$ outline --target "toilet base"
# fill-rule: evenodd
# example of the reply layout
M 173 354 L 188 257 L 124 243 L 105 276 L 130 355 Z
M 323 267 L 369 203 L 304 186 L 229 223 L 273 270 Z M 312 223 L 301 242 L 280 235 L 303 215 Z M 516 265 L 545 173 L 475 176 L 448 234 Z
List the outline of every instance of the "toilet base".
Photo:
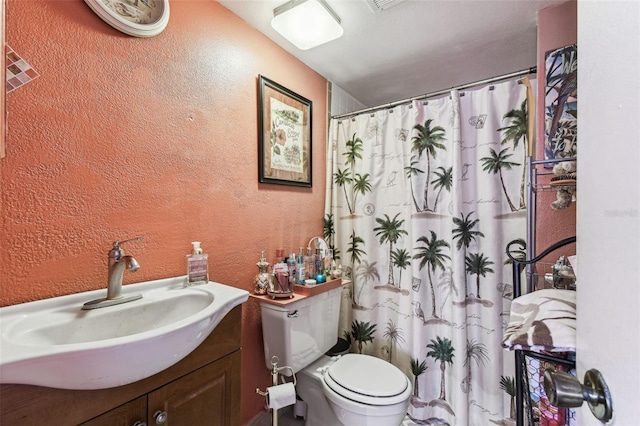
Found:
M 392 405 L 384 406 L 371 406 L 364 404 L 353 405 L 349 404 L 347 408 L 343 405 L 345 401 L 340 396 L 338 400 L 332 400 L 336 397 L 324 382 L 322 374 L 319 370 L 325 371 L 337 360 L 325 355 L 320 358 L 307 367 L 297 373 L 297 394 L 307 403 L 307 413 L 305 426 L 399 426 L 405 417 L 409 402 L 408 398 Z M 409 384 L 408 392 L 412 392 Z
M 321 382 L 321 373 L 315 370 L 329 365 L 333 362 L 329 356 L 323 356 L 307 367 L 296 374 L 297 380 L 296 389 L 298 394 L 304 401 L 307 405 L 305 426 L 343 426 L 336 417 L 325 396 Z

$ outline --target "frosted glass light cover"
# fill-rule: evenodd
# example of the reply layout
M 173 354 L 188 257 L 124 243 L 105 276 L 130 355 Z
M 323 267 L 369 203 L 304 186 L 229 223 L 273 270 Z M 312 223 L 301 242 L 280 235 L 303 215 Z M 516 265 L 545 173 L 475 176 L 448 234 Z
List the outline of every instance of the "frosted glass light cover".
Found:
M 274 10 L 274 17 L 271 23 L 272 27 L 297 47 L 302 50 L 307 50 L 335 39 L 339 38 L 343 33 L 343 29 L 340 24 L 338 19 L 328 10 L 326 6 L 317 0 L 307 0 L 290 8 L 286 8 L 287 4 L 281 6 L 284 10 L 278 13 L 279 7 Z

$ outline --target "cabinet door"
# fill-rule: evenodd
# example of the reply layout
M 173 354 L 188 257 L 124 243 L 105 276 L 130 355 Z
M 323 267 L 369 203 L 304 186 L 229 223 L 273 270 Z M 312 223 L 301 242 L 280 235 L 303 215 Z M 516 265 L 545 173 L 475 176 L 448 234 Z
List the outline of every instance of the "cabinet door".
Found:
M 136 424 L 136 422 L 146 422 L 147 416 L 147 396 L 142 396 L 136 399 L 111 410 L 102 415 L 81 424 L 80 426 L 132 426 Z
M 238 426 L 240 413 L 240 352 L 239 350 L 217 361 L 207 365 L 148 394 L 148 426 L 159 424 L 166 426 Z M 160 412 L 160 424 L 155 420 Z

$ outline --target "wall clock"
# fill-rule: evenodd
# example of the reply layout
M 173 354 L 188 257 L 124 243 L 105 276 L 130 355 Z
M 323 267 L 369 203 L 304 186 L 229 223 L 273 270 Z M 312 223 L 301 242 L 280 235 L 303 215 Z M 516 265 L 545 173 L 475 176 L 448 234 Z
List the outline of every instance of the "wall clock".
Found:
M 144 37 L 152 37 L 157 35 L 163 31 L 167 24 L 169 19 L 169 0 L 84 0 L 87 5 L 101 18 L 107 23 L 116 29 L 131 36 Z

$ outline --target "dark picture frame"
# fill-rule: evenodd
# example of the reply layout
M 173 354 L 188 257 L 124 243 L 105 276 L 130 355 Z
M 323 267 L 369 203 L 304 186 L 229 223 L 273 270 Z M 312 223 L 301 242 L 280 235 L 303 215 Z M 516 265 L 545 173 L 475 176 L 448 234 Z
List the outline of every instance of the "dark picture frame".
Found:
M 544 159 L 568 158 L 577 156 L 577 117 L 578 111 L 577 76 L 578 55 L 577 44 L 573 44 L 545 52 L 545 124 Z M 551 164 L 548 168 L 552 168 Z
M 307 187 L 312 187 L 312 101 L 259 74 L 258 78 L 259 90 L 258 132 L 259 136 L 259 183 L 266 183 Z

